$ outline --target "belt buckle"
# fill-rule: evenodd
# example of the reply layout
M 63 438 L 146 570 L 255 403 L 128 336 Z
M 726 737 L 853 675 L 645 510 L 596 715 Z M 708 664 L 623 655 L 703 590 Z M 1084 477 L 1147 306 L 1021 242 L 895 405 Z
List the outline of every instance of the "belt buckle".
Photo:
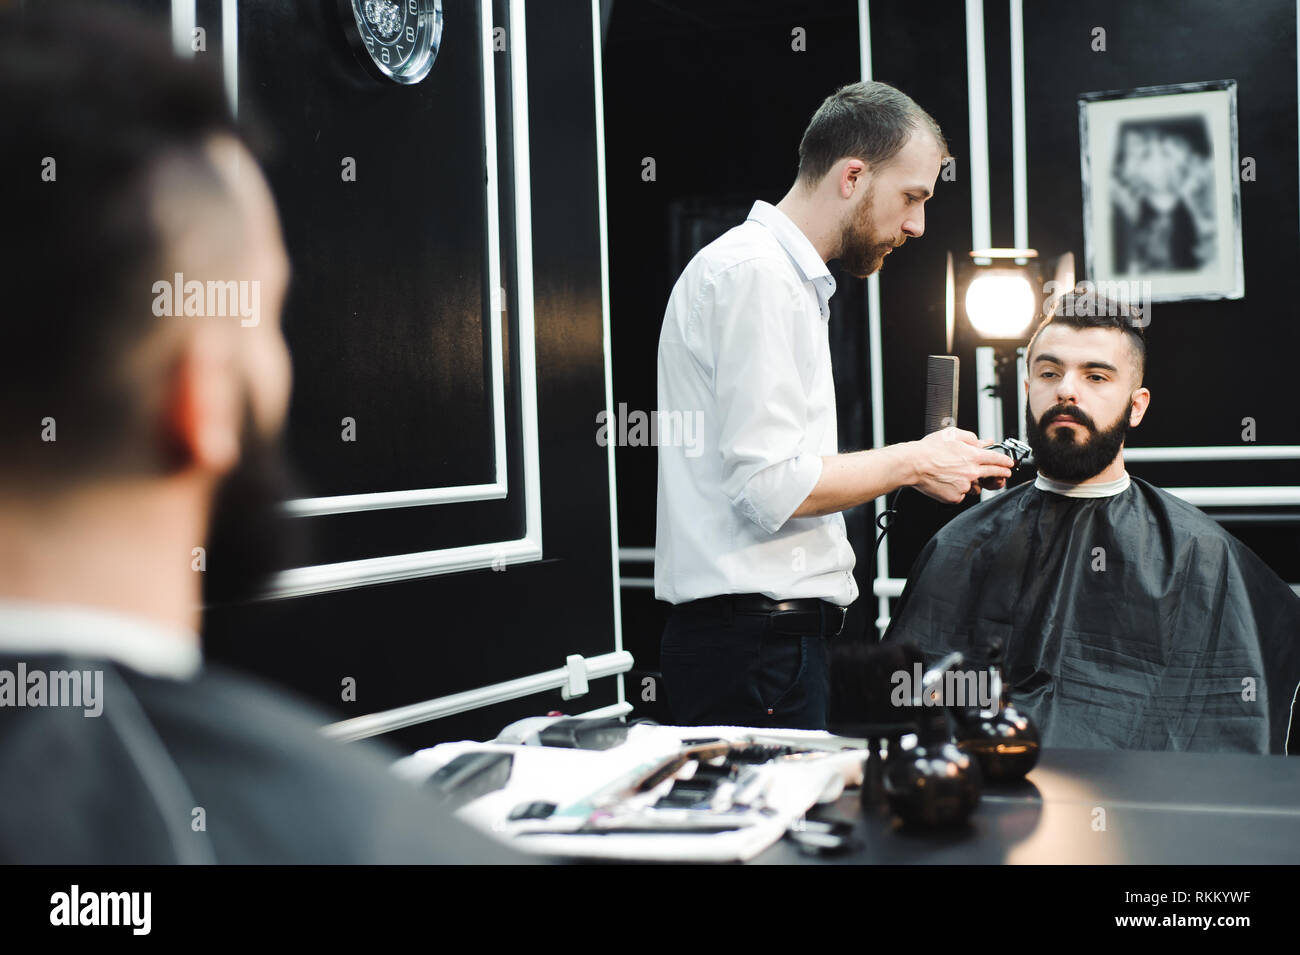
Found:
M 847 617 L 847 607 L 838 605 L 831 604 L 839 613 L 839 622 L 833 633 L 828 633 L 827 636 L 837 637 L 841 633 Z M 824 632 L 826 629 L 826 607 L 829 601 L 822 601 L 821 604 L 823 627 Z

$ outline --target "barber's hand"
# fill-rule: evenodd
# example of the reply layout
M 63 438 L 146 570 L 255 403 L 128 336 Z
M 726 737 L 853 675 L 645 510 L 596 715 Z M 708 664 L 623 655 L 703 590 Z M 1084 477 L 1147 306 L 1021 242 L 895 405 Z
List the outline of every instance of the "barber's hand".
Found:
M 959 503 L 971 494 L 979 495 L 981 478 L 998 479 L 995 486 L 1000 488 L 1011 475 L 1014 463 L 1008 455 L 984 449 L 997 442 L 981 441 L 974 433 L 954 428 L 948 428 L 928 435 L 919 441 L 908 443 L 916 479 L 912 484 L 925 495 L 946 503 Z

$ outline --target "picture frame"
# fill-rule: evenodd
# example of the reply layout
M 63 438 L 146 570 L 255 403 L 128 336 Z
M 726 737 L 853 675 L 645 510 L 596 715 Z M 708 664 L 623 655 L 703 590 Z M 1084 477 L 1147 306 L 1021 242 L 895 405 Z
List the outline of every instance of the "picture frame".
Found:
M 1243 298 L 1244 290 L 1236 88 L 1234 79 L 1083 93 L 1078 99 L 1086 277 L 1119 299 L 1161 302 Z

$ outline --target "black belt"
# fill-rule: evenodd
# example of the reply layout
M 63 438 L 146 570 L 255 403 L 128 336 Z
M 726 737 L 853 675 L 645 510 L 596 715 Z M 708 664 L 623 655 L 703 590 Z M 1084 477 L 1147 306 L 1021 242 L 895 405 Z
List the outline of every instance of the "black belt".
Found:
M 685 606 L 713 607 L 718 610 L 742 614 L 764 615 L 769 617 L 771 629 L 774 633 L 792 635 L 815 633 L 830 637 L 838 636 L 842 632 L 848 608 L 816 598 L 793 599 L 777 601 L 759 594 L 728 594 L 692 601 Z

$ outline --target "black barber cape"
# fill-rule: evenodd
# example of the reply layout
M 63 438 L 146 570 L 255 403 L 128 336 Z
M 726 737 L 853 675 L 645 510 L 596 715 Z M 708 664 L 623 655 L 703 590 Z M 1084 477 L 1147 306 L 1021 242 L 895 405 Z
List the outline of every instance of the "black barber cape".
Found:
M 915 562 L 884 639 L 914 643 L 930 663 L 954 649 L 983 666 L 991 641 L 1000 640 L 1004 648 L 1004 679 L 1017 706 L 1037 724 L 1045 746 L 1110 749 L 1286 752 L 1289 725 L 1300 672 L 1300 599 L 1259 557 L 1194 506 L 1136 477 L 1116 496 L 1088 499 L 1066 497 L 1026 483 L 962 512 L 930 540 Z M 1300 732 L 1291 732 L 1290 750 L 1300 749 Z
M 0 863 L 76 864 L 239 863 L 506 863 L 531 861 L 455 819 L 416 786 L 394 776 L 388 768 L 392 754 L 368 741 L 346 744 L 324 738 L 317 728 L 330 721 L 326 714 L 208 663 L 190 681 L 150 677 L 106 660 L 53 655 L 14 656 L 0 653 L 0 671 L 102 671 L 102 713 L 88 717 L 84 708 L 4 705 L 0 710 Z

